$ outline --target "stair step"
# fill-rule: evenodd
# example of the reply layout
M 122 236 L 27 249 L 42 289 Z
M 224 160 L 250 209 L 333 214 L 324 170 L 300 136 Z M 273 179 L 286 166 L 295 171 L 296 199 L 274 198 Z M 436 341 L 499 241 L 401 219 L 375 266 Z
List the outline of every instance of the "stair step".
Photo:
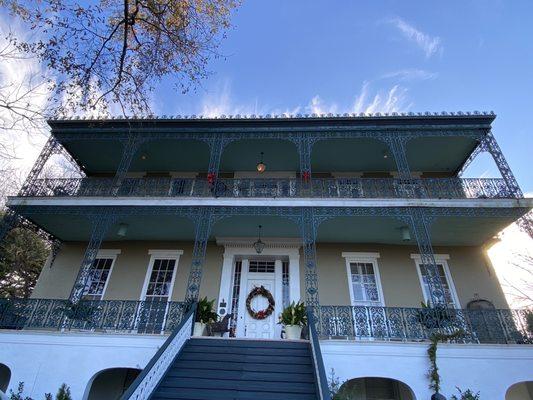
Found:
M 308 341 L 286 341 L 215 339 L 194 339 L 189 339 L 178 356 L 174 361 L 153 393 L 149 400 L 209 400 L 214 399 L 229 400 L 317 400 L 316 382 L 310 345 Z
M 295 348 L 309 348 L 309 342 L 304 340 L 300 341 L 274 340 L 253 340 L 231 339 L 208 339 L 190 338 L 187 344 L 217 347 L 251 347 L 274 348 L 280 348 L 284 349 Z
M 313 372 L 312 365 L 302 364 L 291 365 L 287 364 L 274 364 L 252 363 L 221 361 L 195 360 L 197 361 L 187 360 L 177 360 L 171 369 L 202 369 L 225 370 L 243 371 L 252 372 L 287 372 L 304 373 Z
M 255 400 L 318 400 L 316 394 L 302 393 L 287 393 L 277 392 L 275 393 L 269 392 L 245 391 L 213 389 L 181 389 L 178 391 L 175 390 L 162 392 L 158 391 L 150 400 L 165 400 L 169 399 L 176 400 Z
M 312 371 L 301 373 L 279 372 L 253 372 L 238 370 L 225 370 L 197 369 L 174 368 L 169 370 L 166 377 L 177 378 L 198 378 L 221 379 L 233 380 L 254 381 L 285 382 L 314 383 L 314 375 Z
M 313 383 L 285 382 L 253 381 L 227 380 L 204 378 L 165 378 L 160 384 L 158 392 L 162 392 L 176 390 L 183 388 L 212 389 L 229 390 L 238 390 L 262 392 L 302 393 L 315 393 L 315 387 Z
M 248 347 L 230 346 L 226 347 L 218 346 L 215 347 L 196 344 L 187 345 L 184 350 L 190 353 L 194 352 L 198 353 L 221 354 L 245 354 L 249 355 L 290 356 L 309 356 L 309 348 L 276 348 L 254 347 Z
M 179 360 L 202 361 L 217 361 L 240 362 L 262 363 L 269 364 L 298 364 L 307 365 L 311 364 L 311 360 L 309 356 L 278 356 L 272 357 L 268 355 L 257 355 L 235 354 L 221 354 L 188 352 L 188 349 L 184 349 L 183 353 L 179 355 Z

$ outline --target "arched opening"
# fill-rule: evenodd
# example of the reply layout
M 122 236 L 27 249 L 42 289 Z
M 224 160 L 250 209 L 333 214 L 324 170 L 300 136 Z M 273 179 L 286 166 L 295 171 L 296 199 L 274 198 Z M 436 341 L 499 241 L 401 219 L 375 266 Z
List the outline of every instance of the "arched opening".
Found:
M 533 381 L 526 381 L 518 383 L 513 385 L 508 389 L 506 393 L 505 400 L 533 400 Z
M 349 380 L 343 383 L 332 400 L 408 400 L 417 400 L 414 394 L 409 386 L 402 382 L 394 379 L 378 377 L 363 377 Z
M 140 369 L 130 368 L 112 368 L 98 372 L 90 381 L 86 390 L 86 395 L 85 400 L 118 400 L 123 393 L 127 390 L 141 371 Z
M 0 364 L 0 391 L 6 393 L 8 388 L 11 377 L 11 371 L 6 365 L 2 364 Z

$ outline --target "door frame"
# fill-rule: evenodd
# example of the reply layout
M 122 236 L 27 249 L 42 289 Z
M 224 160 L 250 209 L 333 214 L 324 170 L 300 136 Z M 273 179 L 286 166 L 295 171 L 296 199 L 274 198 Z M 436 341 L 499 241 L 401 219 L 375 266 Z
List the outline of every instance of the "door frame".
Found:
M 219 293 L 217 307 L 218 314 L 222 317 L 233 312 L 232 307 L 232 295 L 234 284 L 235 262 L 239 260 L 251 259 L 258 256 L 254 249 L 253 243 L 257 238 L 242 238 L 229 237 L 225 238 L 216 238 L 217 244 L 224 247 L 223 261 L 221 271 Z M 284 258 L 289 260 L 289 302 L 297 302 L 301 299 L 300 278 L 300 249 L 302 245 L 301 239 L 293 238 L 270 238 L 263 238 L 266 245 L 261 255 L 278 259 Z M 276 285 L 282 286 L 282 268 L 280 264 L 279 280 L 276 276 Z M 241 282 L 247 282 L 247 278 L 243 279 L 244 271 L 248 272 L 248 267 L 243 265 L 241 271 Z M 241 332 L 239 325 L 239 318 L 237 321 L 237 331 Z M 276 326 L 281 334 L 281 325 L 276 325 Z M 281 288 L 280 290 L 280 304 L 282 304 Z M 239 309 L 244 306 L 239 300 Z M 241 292 L 244 290 L 241 284 Z M 276 337 L 279 337 L 276 330 Z
M 251 257 L 242 259 L 240 283 L 241 290 L 239 294 L 239 305 L 240 305 L 237 316 L 236 337 L 245 337 L 245 321 L 246 313 L 245 302 L 248 295 L 248 279 L 255 279 L 259 280 L 263 279 L 267 280 L 274 279 L 274 284 L 275 292 L 273 295 L 276 305 L 274 312 L 273 311 L 274 325 L 273 340 L 281 337 L 281 326 L 277 324 L 276 317 L 281 310 L 279 307 L 283 307 L 282 296 L 282 266 L 279 258 L 275 258 L 275 256 L 262 257 L 275 260 L 275 273 L 249 273 L 249 262 Z

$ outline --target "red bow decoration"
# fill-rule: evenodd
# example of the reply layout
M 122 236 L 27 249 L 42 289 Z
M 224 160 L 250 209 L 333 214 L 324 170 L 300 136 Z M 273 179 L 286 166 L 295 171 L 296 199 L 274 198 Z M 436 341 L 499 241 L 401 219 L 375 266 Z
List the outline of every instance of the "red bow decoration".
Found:
M 207 179 L 208 183 L 211 185 L 213 185 L 216 179 L 216 177 L 215 173 L 211 173 L 213 172 L 209 173 L 208 172 Z
M 308 171 L 304 171 L 302 174 L 302 177 L 305 183 L 309 182 L 311 177 L 311 173 Z

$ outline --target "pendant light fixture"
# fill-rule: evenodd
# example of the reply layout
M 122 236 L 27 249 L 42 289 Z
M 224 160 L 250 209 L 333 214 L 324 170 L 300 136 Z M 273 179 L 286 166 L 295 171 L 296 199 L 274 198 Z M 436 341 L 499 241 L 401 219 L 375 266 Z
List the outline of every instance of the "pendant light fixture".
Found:
M 260 160 L 256 167 L 258 172 L 261 173 L 262 173 L 266 170 L 266 166 L 263 161 L 263 159 L 264 153 L 262 152 L 259 154 L 261 155 Z
M 258 239 L 253 245 L 254 248 L 257 254 L 261 254 L 264 249 L 265 245 L 265 244 L 261 239 L 261 232 L 262 226 L 260 225 L 258 226 L 259 230 Z
M 406 226 L 404 226 L 400 228 L 401 233 L 402 241 L 407 242 L 411 240 L 411 236 L 409 228 Z

